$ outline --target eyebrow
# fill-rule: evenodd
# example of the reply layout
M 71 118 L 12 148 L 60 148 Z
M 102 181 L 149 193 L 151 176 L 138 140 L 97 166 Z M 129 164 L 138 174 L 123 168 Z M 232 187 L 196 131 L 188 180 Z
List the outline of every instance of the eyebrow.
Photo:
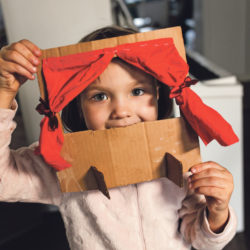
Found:
M 106 86 L 104 87 L 96 83 L 91 83 L 86 90 L 88 91 L 92 91 L 96 90 L 101 91 L 109 91 L 109 86 Z M 139 80 L 129 82 L 128 85 L 130 86 L 134 86 L 142 84 L 149 85 L 155 84 L 154 83 L 154 81 L 143 79 L 137 79 Z M 98 79 L 99 78 L 95 79 L 98 80 Z
M 103 87 L 98 85 L 90 84 L 86 90 L 88 91 L 97 90 L 101 90 L 99 91 L 103 90 L 104 91 L 110 89 L 107 87 Z
M 135 81 L 131 82 L 131 86 L 133 83 L 134 85 L 139 84 L 146 84 L 151 85 L 155 82 L 154 81 L 148 80 L 140 80 L 142 81 L 139 80 L 137 81 Z
M 132 81 L 127 83 L 127 85 L 131 85 L 142 84 L 150 84 L 154 83 L 154 81 L 150 81 L 146 80 L 142 79 L 144 80 Z M 91 83 L 89 86 L 98 87 L 102 87 L 100 85 L 95 83 Z

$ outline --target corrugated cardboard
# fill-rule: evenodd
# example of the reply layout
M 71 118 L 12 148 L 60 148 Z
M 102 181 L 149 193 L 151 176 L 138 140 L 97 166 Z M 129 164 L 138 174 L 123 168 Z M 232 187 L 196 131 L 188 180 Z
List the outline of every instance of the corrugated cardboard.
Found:
M 113 128 L 108 130 L 96 131 L 86 131 L 67 134 L 64 134 L 64 143 L 61 154 L 64 158 L 72 164 L 71 168 L 57 172 L 63 192 L 74 192 L 95 189 L 100 189 L 107 197 L 109 188 L 147 181 L 166 176 L 176 183 L 177 185 L 182 186 L 182 174 L 188 170 L 191 166 L 200 162 L 200 157 L 199 144 L 197 136 L 183 118 L 175 118 L 158 121 L 146 122 L 122 128 Z M 186 60 L 182 35 L 180 27 L 171 28 L 119 37 L 106 39 L 51 49 L 44 50 L 42 58 L 54 56 L 61 56 L 110 47 L 122 44 L 168 37 L 172 37 L 176 47 L 181 56 Z M 39 84 L 42 98 L 45 98 L 45 86 L 40 68 L 38 74 Z
M 196 134 L 193 131 L 182 118 L 173 118 L 159 121 L 138 123 L 134 125 L 122 128 L 114 128 L 106 130 L 78 132 L 64 135 L 66 143 L 63 148 L 62 154 L 66 160 L 73 163 L 73 167 L 62 171 L 58 173 L 63 191 L 74 191 L 96 189 L 97 185 L 93 174 L 90 170 L 91 165 L 95 167 L 103 174 L 107 188 L 111 188 L 155 179 L 168 176 L 180 186 L 182 185 L 182 173 L 187 171 L 192 165 L 200 162 L 199 153 L 199 146 Z M 173 159 L 166 156 L 166 153 L 173 155 L 178 161 L 173 163 Z

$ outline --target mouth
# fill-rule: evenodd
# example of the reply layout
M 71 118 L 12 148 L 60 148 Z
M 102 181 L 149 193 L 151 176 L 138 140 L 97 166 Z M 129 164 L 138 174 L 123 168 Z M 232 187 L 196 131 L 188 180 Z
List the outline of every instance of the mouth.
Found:
M 133 120 L 123 119 L 121 120 L 112 120 L 107 123 L 106 127 L 107 129 L 112 128 L 117 128 L 130 126 L 140 122 L 142 121 L 138 119 Z
M 113 128 L 118 128 L 130 126 L 135 124 L 136 123 L 132 124 L 120 125 L 113 125 L 108 127 L 108 129 Z

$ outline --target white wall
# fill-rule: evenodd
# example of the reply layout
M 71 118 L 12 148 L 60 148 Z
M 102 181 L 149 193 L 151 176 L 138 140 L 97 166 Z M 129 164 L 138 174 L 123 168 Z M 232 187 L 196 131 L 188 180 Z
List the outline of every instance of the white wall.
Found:
M 111 5 L 109 0 L 41 0 L 1 0 L 2 9 L 9 43 L 20 40 L 24 38 L 29 39 L 43 49 L 71 44 L 79 41 L 83 36 L 97 28 L 112 24 L 111 13 Z M 25 85 L 21 87 L 19 94 L 20 101 L 28 142 L 31 143 L 38 139 L 40 131 L 39 123 L 42 117 L 34 110 L 39 100 L 39 93 L 37 81 L 29 81 Z
M 212 61 L 226 69 L 230 72 L 240 76 L 240 78 L 250 77 L 250 32 L 250 18 L 248 14 L 250 11 L 250 5 L 249 0 L 211 0 L 207 1 L 195 0 L 197 29 L 197 47 L 200 53 Z
M 249 77 L 248 79 L 250 79 L 250 14 L 249 16 L 250 8 L 250 1 L 248 0 L 246 3 L 246 19 L 247 17 L 246 22 L 247 24 L 245 28 L 246 28 L 246 45 L 247 49 L 245 57 L 246 57 L 246 67 Z

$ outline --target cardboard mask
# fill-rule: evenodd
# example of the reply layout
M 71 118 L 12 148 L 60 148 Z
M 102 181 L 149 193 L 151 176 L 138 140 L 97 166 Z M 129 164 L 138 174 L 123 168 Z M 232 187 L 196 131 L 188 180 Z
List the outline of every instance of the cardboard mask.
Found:
M 163 83 L 168 85 L 171 89 L 170 98 L 175 98 L 180 107 L 183 114 L 191 126 L 206 144 L 215 138 L 221 145 L 229 145 L 238 141 L 237 137 L 228 123 L 214 110 L 204 104 L 201 100 L 189 87 L 194 81 L 186 77 L 188 73 L 188 65 L 186 64 L 185 51 L 180 27 L 172 28 L 137 34 L 100 40 L 47 50 L 43 51 L 43 56 L 42 69 L 40 68 L 38 75 L 42 99 L 41 103 L 38 108 L 39 112 L 46 115 L 41 124 L 40 146 L 37 151 L 43 156 L 46 162 L 58 170 L 61 170 L 74 165 L 74 158 L 63 149 L 62 146 L 69 152 L 74 150 L 68 147 L 66 141 L 66 139 L 74 135 L 63 135 L 60 122 L 58 126 L 58 113 L 74 98 L 78 95 L 103 72 L 114 56 L 116 56 L 150 74 Z M 77 143 L 78 147 L 85 151 L 86 147 L 81 146 Z M 77 190 L 83 190 L 84 185 L 80 185 Z M 77 183 L 82 183 L 83 176 L 81 176 L 81 181 L 76 180 Z M 104 132 L 95 131 L 92 135 Z M 98 171 L 93 170 L 97 177 Z M 107 187 L 113 187 L 113 185 L 108 184 Z M 82 154 L 79 151 L 77 155 Z M 120 184 L 116 182 L 115 186 Z M 63 153 L 66 157 L 62 157 Z M 189 167 L 195 163 L 193 162 Z

